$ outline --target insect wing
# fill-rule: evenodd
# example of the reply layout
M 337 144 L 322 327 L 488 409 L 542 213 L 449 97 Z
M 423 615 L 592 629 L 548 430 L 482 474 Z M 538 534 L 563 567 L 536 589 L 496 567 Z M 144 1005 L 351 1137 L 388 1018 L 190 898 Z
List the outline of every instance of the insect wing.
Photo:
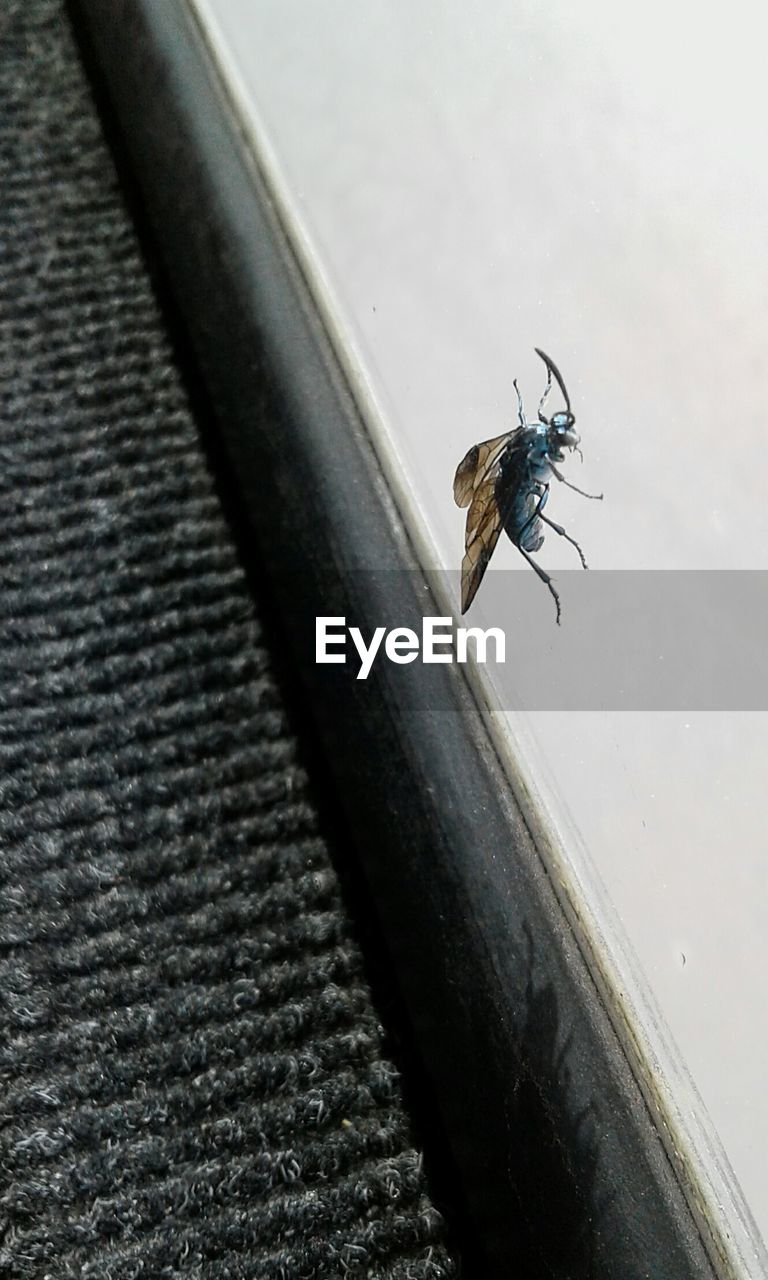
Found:
M 483 482 L 488 472 L 498 461 L 503 450 L 513 433 L 509 432 L 471 447 L 459 465 L 455 474 L 453 486 L 454 499 L 458 507 L 468 506 L 478 488 Z
M 503 517 L 498 505 L 496 491 L 498 476 L 498 466 L 494 465 L 486 470 L 485 476 L 475 490 L 467 516 L 465 543 L 465 555 L 462 562 L 461 595 L 461 613 L 465 613 L 474 599 L 494 550 L 503 526 Z
M 487 449 L 484 473 L 476 477 L 466 523 L 465 554 L 462 564 L 462 613 L 466 612 L 475 597 L 502 530 L 507 524 L 516 498 L 525 482 L 531 430 L 524 426 L 477 447 L 478 451 Z

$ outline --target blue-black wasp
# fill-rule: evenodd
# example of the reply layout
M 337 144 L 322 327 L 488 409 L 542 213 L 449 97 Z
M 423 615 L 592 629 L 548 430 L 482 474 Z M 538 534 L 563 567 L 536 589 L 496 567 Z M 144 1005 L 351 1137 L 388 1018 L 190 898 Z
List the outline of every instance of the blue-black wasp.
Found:
M 569 396 L 563 378 L 554 362 L 539 348 L 534 349 L 547 368 L 547 381 L 538 409 L 538 422 L 531 423 L 526 420 L 521 393 L 516 378 L 513 383 L 517 396 L 519 425 L 511 431 L 472 447 L 457 468 L 453 490 L 458 507 L 468 507 L 461 585 L 461 612 L 465 613 L 474 599 L 502 529 L 546 585 L 555 600 L 558 625 L 561 613 L 560 599 L 551 578 L 533 559 L 531 553 L 539 550 L 544 540 L 544 524 L 572 543 L 578 552 L 583 568 L 588 568 L 583 552 L 577 541 L 544 514 L 552 476 L 589 499 L 601 500 L 603 495 L 588 494 L 564 478 L 556 465 L 564 461 L 564 448 L 581 453 Z M 546 417 L 544 411 L 555 377 L 567 407 Z

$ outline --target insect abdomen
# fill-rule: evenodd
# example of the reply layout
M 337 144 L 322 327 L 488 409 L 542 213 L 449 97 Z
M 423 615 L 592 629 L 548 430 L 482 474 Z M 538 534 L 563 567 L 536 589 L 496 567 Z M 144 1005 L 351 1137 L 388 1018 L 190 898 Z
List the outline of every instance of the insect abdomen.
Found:
M 510 518 L 505 524 L 505 530 L 511 541 L 529 552 L 538 551 L 544 540 L 541 522 L 538 517 L 532 518 L 541 497 L 537 492 L 529 490 L 518 495 L 514 502 Z
M 544 536 L 541 523 L 537 517 L 526 530 L 519 545 L 529 552 L 534 552 L 539 550 L 544 541 Z

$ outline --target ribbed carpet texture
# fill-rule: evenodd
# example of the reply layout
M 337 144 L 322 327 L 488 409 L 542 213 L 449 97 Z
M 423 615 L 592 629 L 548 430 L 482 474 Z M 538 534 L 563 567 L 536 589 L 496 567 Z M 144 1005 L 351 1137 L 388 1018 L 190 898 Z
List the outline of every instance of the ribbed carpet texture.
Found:
M 431 1201 L 322 832 L 311 803 L 252 598 L 217 496 L 60 0 L 3 0 L 0 4 L 0 1049 L 0 1275 L 12 1277 L 410 1277 L 436 1280 L 458 1274 Z

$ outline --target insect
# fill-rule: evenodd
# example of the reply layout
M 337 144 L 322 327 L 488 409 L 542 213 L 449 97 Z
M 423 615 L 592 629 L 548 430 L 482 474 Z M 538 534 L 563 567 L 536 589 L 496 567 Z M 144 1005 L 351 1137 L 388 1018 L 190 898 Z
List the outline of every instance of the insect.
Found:
M 575 546 L 584 569 L 588 568 L 583 552 L 577 541 L 544 514 L 552 476 L 583 496 L 593 500 L 602 500 L 603 495 L 588 494 L 564 478 L 557 465 L 564 460 L 563 448 L 579 451 L 580 437 L 574 429 L 575 419 L 563 378 L 554 362 L 540 349 L 534 348 L 547 368 L 547 383 L 538 408 L 538 422 L 527 422 L 517 379 L 513 384 L 517 393 L 519 425 L 511 431 L 473 446 L 458 466 L 454 480 L 454 499 L 459 507 L 468 507 L 461 584 L 461 613 L 468 610 L 478 590 L 502 529 L 548 588 L 556 604 L 556 622 L 560 623 L 561 609 L 560 600 L 551 578 L 533 559 L 531 553 L 539 550 L 544 540 L 544 524 Z M 546 417 L 544 411 L 555 377 L 567 407 Z

